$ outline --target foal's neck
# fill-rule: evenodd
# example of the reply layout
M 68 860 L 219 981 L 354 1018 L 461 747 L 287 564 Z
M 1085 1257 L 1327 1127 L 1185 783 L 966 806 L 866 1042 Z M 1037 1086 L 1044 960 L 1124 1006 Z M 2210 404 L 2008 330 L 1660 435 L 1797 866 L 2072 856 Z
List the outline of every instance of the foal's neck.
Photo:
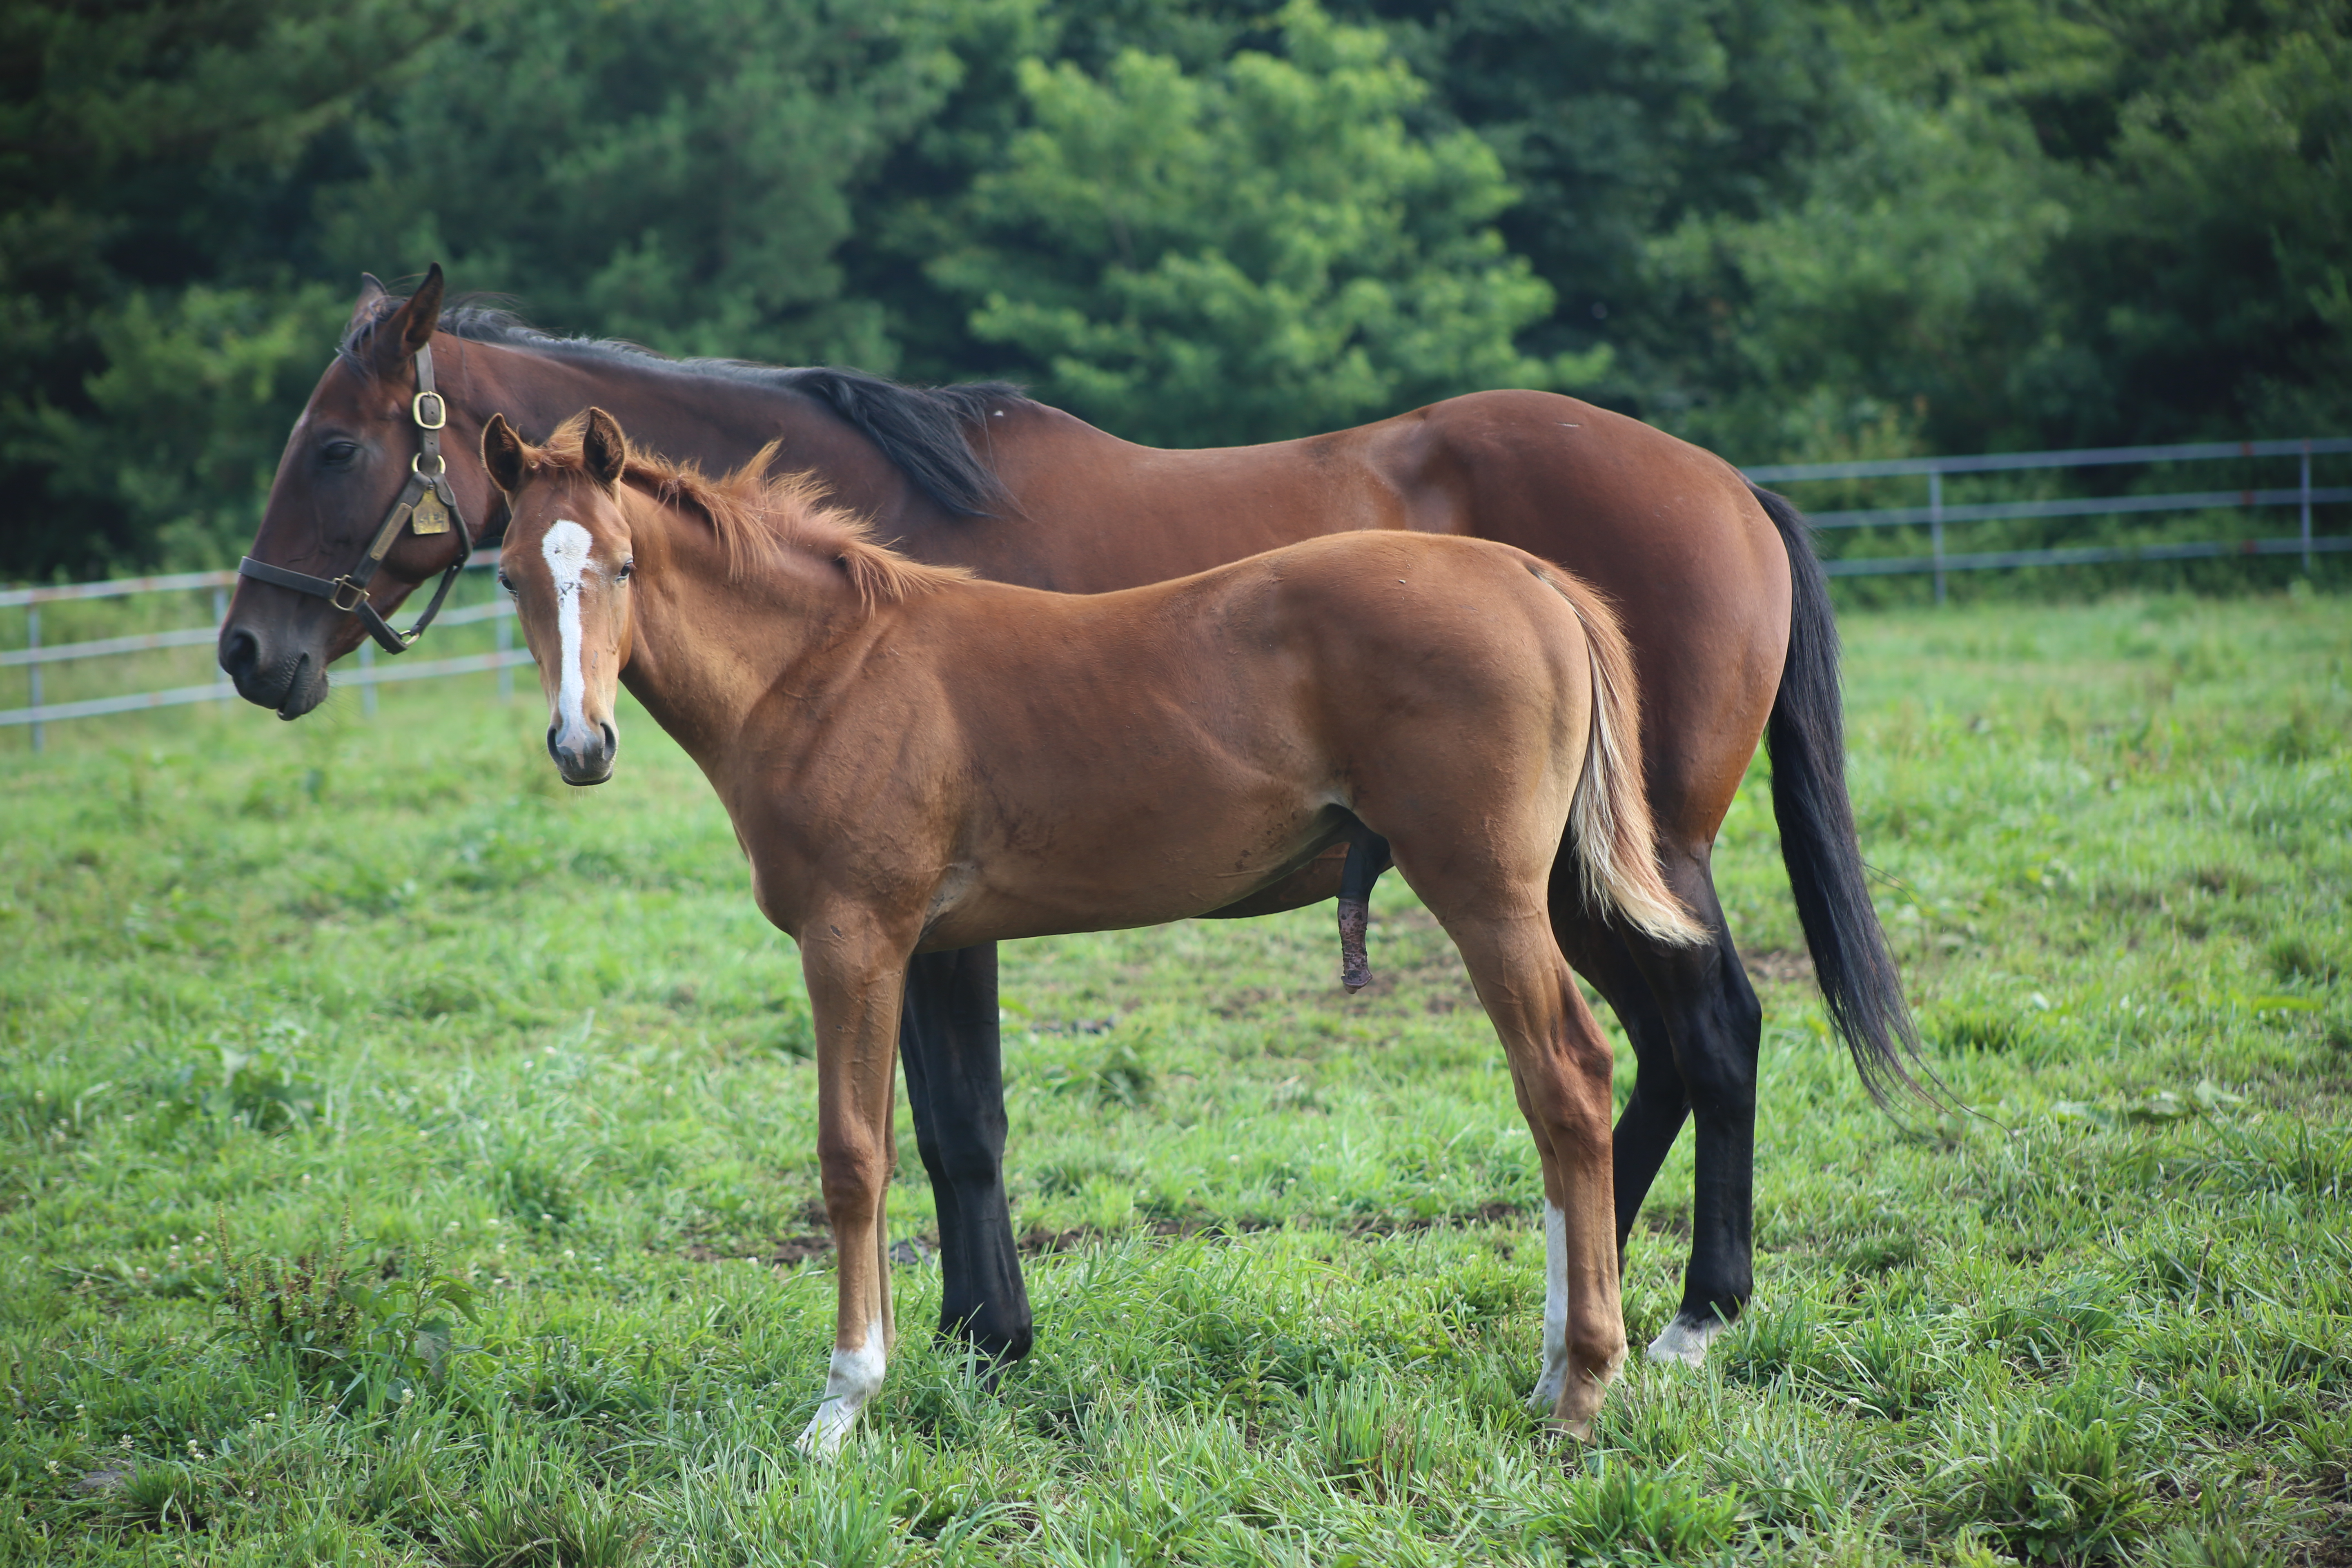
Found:
M 738 735 L 751 708 L 779 688 L 803 694 L 826 681 L 818 667 L 862 637 L 891 606 L 868 610 L 841 568 L 819 550 L 762 532 L 742 543 L 739 570 L 731 569 L 728 548 L 710 522 L 624 483 L 620 494 L 637 552 L 634 646 L 623 681 L 674 738 L 700 760 Z

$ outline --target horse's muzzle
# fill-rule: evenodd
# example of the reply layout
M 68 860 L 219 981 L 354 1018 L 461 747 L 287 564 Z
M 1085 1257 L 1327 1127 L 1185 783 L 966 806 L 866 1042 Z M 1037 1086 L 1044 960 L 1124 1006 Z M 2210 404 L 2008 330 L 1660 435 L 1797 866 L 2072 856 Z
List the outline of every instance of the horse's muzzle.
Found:
M 257 705 L 276 710 L 282 719 L 295 719 L 315 709 L 327 694 L 323 658 L 312 658 L 306 649 L 289 648 L 272 658 L 265 646 L 265 637 L 251 628 L 232 620 L 224 629 L 219 639 L 217 658 L 221 669 L 230 677 L 242 699 Z
M 567 731 L 560 722 L 550 727 L 547 737 L 548 750 L 565 783 L 577 786 L 600 784 L 610 778 L 617 748 L 617 735 L 610 721 L 600 721 L 593 733 L 583 728 Z

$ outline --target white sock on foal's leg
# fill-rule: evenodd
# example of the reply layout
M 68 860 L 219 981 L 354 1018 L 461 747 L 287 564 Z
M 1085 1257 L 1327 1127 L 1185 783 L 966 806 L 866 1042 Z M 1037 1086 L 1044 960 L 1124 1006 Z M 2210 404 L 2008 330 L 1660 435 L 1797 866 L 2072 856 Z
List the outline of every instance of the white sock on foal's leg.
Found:
M 1543 1211 L 1547 1261 L 1547 1289 L 1543 1337 L 1544 1368 L 1528 1400 L 1528 1408 L 1538 1415 L 1549 1415 L 1556 1408 L 1570 1370 L 1567 1340 L 1568 1301 L 1566 1216 L 1563 1211 L 1547 1199 Z
M 870 1324 L 861 1346 L 852 1351 L 833 1351 L 824 1399 L 796 1444 L 802 1452 L 816 1458 L 830 1458 L 837 1453 L 862 1409 L 883 1384 L 887 1363 L 884 1326 L 878 1320 Z

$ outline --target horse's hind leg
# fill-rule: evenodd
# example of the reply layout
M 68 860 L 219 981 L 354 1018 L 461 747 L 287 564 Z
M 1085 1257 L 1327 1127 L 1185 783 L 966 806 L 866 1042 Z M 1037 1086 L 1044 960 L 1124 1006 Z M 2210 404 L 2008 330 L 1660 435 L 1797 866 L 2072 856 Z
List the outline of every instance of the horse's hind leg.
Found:
M 1666 848 L 1660 858 L 1669 884 L 1714 938 L 1707 946 L 1671 949 L 1633 938 L 1627 944 L 1658 1005 L 1676 1069 L 1696 1121 L 1692 1240 L 1683 1299 L 1676 1315 L 1649 1348 L 1650 1358 L 1699 1365 L 1712 1339 L 1738 1316 L 1752 1292 L 1752 1205 L 1756 1090 L 1761 1026 L 1761 1007 L 1727 933 L 1703 854 L 1679 854 Z
M 1638 1067 L 1634 1090 L 1615 1129 L 1613 1163 L 1620 1258 L 1651 1184 L 1687 1119 L 1696 1112 L 1691 1247 L 1680 1309 L 1649 1348 L 1650 1358 L 1700 1364 L 1709 1341 L 1738 1317 L 1752 1289 L 1751 1234 L 1755 1089 L 1761 1009 L 1732 945 L 1704 859 L 1667 852 L 1662 868 L 1680 899 L 1707 926 L 1714 942 L 1699 948 L 1664 948 L 1571 913 L 1557 920 L 1562 947 L 1612 1005 L 1634 1049 Z M 1552 899 L 1555 914 L 1580 905 L 1573 884 L 1556 868 Z
M 1547 1275 L 1543 1371 L 1530 1402 L 1578 1437 L 1590 1438 L 1593 1417 L 1625 1356 L 1611 1173 L 1612 1054 L 1539 911 L 1495 921 L 1448 921 L 1475 986 L 1505 1046 L 1519 1105 L 1536 1143 L 1544 1175 Z

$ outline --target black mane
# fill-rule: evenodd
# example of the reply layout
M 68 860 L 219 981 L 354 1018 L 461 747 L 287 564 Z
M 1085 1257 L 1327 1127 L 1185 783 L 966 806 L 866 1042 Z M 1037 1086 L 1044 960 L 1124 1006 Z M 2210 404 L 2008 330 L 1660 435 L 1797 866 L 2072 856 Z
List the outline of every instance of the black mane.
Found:
M 437 330 L 459 338 L 549 353 L 645 362 L 684 374 L 797 391 L 820 400 L 868 437 L 892 463 L 943 506 L 958 514 L 984 517 L 1013 509 L 1012 500 L 998 478 L 972 449 L 966 429 L 987 421 L 993 406 L 1026 400 L 1020 386 L 995 380 L 932 387 L 909 386 L 856 370 L 834 367 L 781 367 L 734 360 L 703 358 L 677 360 L 625 341 L 557 336 L 531 326 L 512 310 L 478 295 L 454 300 L 438 316 Z M 364 374 L 371 363 L 360 351 L 401 300 L 388 297 L 365 321 L 355 323 L 339 346 L 339 356 Z

